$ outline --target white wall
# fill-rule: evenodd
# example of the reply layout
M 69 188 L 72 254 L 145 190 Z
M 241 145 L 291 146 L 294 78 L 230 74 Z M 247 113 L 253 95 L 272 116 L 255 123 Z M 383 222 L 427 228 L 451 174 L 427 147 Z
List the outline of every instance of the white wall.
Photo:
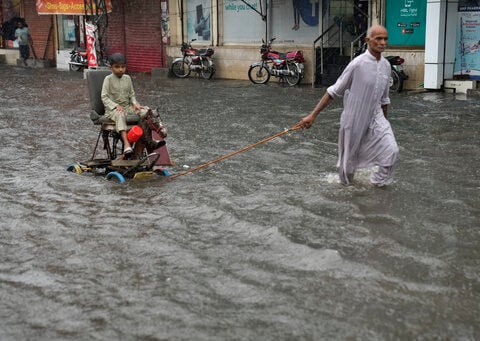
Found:
M 60 70 L 68 71 L 69 69 L 69 65 L 68 63 L 70 59 L 70 55 L 71 49 L 67 50 L 61 50 L 57 51 L 56 61 L 57 69 Z

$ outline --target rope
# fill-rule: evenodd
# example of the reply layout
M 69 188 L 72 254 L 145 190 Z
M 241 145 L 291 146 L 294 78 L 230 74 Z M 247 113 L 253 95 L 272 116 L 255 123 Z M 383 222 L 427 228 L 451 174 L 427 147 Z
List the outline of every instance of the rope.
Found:
M 302 128 L 301 124 L 297 124 L 290 128 L 291 129 L 286 129 L 280 132 L 266 138 L 253 144 L 247 146 L 238 150 L 213 160 L 201 165 L 195 167 L 188 170 L 169 177 L 170 180 L 172 180 L 179 177 L 207 167 L 210 165 L 218 162 L 233 156 L 248 150 L 254 148 L 254 147 L 267 142 L 273 139 L 284 135 Z

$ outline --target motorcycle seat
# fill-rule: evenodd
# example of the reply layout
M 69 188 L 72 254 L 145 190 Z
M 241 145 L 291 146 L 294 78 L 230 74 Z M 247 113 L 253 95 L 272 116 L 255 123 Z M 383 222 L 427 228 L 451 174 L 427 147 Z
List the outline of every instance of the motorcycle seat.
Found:
M 198 55 L 210 56 L 212 55 L 214 50 L 211 48 L 207 48 L 205 49 L 201 49 L 197 50 Z
M 90 114 L 90 118 L 95 125 L 101 125 L 105 127 L 116 124 L 111 120 L 104 116 L 105 110 L 103 103 L 101 99 L 101 92 L 104 80 L 107 75 L 111 74 L 111 71 L 107 70 L 89 70 L 86 74 L 88 91 L 89 95 L 91 110 Z M 128 114 L 127 117 L 127 125 L 134 125 L 139 123 L 139 116 L 134 114 Z

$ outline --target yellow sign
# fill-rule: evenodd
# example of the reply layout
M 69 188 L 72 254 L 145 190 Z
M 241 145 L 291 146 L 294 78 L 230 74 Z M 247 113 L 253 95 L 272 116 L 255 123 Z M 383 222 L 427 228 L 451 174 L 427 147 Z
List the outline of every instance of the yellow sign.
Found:
M 49 15 L 53 14 L 74 15 L 85 15 L 85 4 L 84 0 L 36 0 L 36 8 L 38 14 L 45 14 Z M 87 5 L 92 4 L 93 9 L 93 13 L 96 13 L 96 0 L 87 0 Z M 111 0 L 105 0 L 105 5 L 108 13 L 112 10 Z M 90 11 L 89 7 L 87 12 L 91 12 Z

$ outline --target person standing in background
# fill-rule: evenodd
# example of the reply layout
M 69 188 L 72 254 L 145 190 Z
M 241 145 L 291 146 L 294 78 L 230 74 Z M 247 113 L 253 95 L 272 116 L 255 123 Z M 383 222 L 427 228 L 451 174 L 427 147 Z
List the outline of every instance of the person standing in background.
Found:
M 19 21 L 17 24 L 17 28 L 15 31 L 15 38 L 18 42 L 19 47 L 20 55 L 23 60 L 24 65 L 27 66 L 27 59 L 29 58 L 30 52 L 29 45 L 31 42 L 31 36 L 28 27 L 23 21 Z

